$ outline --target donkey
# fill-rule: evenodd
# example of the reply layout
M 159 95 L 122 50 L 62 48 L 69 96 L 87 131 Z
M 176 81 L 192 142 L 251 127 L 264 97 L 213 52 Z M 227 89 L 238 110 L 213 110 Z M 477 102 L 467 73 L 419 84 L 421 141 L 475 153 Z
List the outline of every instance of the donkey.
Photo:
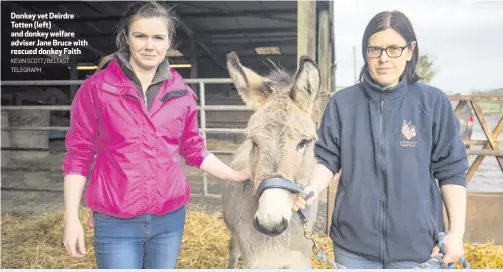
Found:
M 302 57 L 299 61 L 299 67 L 294 76 L 276 67 L 264 78 L 250 69 L 242 65 L 236 53 L 232 52 L 227 55 L 227 66 L 232 80 L 242 100 L 254 111 L 248 122 L 247 131 L 247 138 L 236 151 L 231 166 L 235 169 L 249 168 L 251 172 L 251 181 L 225 186 L 222 195 L 224 221 L 230 233 L 228 269 L 234 269 L 241 258 L 246 269 L 279 269 L 283 268 L 300 269 L 308 269 L 312 267 L 311 261 L 313 242 L 304 236 L 304 230 L 300 218 L 292 210 L 293 202 L 298 195 L 280 187 L 269 188 L 258 194 L 260 186 L 265 179 L 277 178 L 298 184 L 307 184 L 316 164 L 314 153 L 314 144 L 317 139 L 316 126 L 311 116 L 320 87 L 320 73 L 315 63 L 309 57 Z M 317 201 L 313 200 L 307 218 L 307 225 L 311 231 L 317 215 Z

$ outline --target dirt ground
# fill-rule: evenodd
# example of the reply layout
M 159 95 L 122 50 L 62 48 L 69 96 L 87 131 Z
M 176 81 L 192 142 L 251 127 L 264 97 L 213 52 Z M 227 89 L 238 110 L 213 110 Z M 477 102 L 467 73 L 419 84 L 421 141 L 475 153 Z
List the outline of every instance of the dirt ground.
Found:
M 60 152 L 50 152 L 46 159 L 23 163 L 17 162 L 13 162 L 6 167 L 2 168 L 1 214 L 6 215 L 43 216 L 54 212 L 63 210 L 64 206 L 63 187 L 63 178 L 60 168 L 64 153 Z M 207 213 L 212 214 L 217 211 L 221 211 L 222 206 L 219 199 L 205 198 L 196 196 L 191 199 L 189 204 L 199 206 Z M 193 193 L 197 194 L 202 193 L 203 186 L 201 172 L 198 168 L 185 167 L 185 172 L 192 187 Z M 318 219 L 314 232 L 324 231 L 327 219 L 326 206 L 326 196 L 324 192 L 320 198 Z M 232 151 L 236 149 L 238 145 L 222 141 L 208 141 L 209 150 Z M 222 181 L 208 175 L 208 192 L 212 194 L 219 194 Z M 227 155 L 219 154 L 218 156 L 224 163 L 229 163 L 233 155 Z M 60 141 L 51 143 L 52 146 L 60 148 L 64 144 Z M 86 206 L 83 200 L 82 205 Z

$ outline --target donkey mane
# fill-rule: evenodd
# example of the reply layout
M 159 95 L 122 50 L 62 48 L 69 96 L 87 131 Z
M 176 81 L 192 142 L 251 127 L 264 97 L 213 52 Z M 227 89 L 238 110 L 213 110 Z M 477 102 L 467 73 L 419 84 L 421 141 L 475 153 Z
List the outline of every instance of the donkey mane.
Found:
M 282 67 L 277 65 L 272 61 L 270 59 L 270 61 L 273 66 L 270 71 L 268 75 L 264 78 L 265 82 L 278 88 L 283 89 L 288 87 L 292 84 L 293 80 L 293 78 L 292 74 Z

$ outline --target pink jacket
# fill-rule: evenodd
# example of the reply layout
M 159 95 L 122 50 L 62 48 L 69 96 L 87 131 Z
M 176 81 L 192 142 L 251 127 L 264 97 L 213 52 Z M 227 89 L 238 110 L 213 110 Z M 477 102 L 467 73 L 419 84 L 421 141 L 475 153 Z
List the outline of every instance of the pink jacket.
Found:
M 139 92 L 121 70 L 116 60 L 112 60 L 105 69 L 98 72 L 84 82 L 77 93 L 71 107 L 71 125 L 66 137 L 67 152 L 63 162 L 62 170 L 65 175 L 70 174 L 89 175 L 91 164 L 95 163 L 85 195 L 85 199 L 89 208 L 100 213 L 127 218 L 143 214 L 153 214 L 160 215 L 174 210 L 186 204 L 190 198 L 191 190 L 180 161 L 180 155 L 185 158 L 185 164 L 198 168 L 208 153 L 198 129 L 198 121 L 197 96 L 185 83 L 183 79 L 175 70 L 171 68 L 172 78 L 164 81 L 151 107 L 148 111 Z

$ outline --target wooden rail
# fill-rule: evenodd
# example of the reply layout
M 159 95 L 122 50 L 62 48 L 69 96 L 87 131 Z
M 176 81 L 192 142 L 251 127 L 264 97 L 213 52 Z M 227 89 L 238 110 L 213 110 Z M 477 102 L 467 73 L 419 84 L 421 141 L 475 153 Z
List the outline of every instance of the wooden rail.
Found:
M 503 115 L 501 115 L 497 126 L 491 131 L 487 122 L 486 116 L 479 102 L 490 102 L 503 103 L 503 96 L 466 95 L 450 95 L 449 98 L 452 101 L 459 101 L 455 108 L 455 113 L 458 119 L 466 106 L 470 106 L 473 110 L 474 114 L 477 118 L 486 137 L 486 140 L 464 140 L 465 145 L 469 145 L 470 146 L 467 150 L 467 155 L 478 155 L 472 163 L 467 172 L 466 185 L 470 182 L 483 160 L 487 156 L 493 156 L 496 158 L 503 175 L 503 151 L 499 148 L 503 143 L 503 141 L 499 141 L 497 140 L 503 129 Z M 327 190 L 327 216 L 326 233 L 329 233 L 332 220 L 332 213 L 334 209 L 337 187 L 340 176 L 340 172 L 335 175 L 335 176 Z M 473 149 L 471 146 L 475 146 L 477 145 L 483 145 L 483 149 Z
M 497 141 L 498 138 L 503 129 L 503 117 L 502 115 L 496 127 L 491 131 L 487 123 L 486 116 L 480 105 L 480 101 L 496 101 L 503 102 L 503 96 L 455 96 L 450 100 L 457 100 L 459 101 L 455 111 L 458 118 L 465 106 L 469 103 L 474 112 L 474 113 L 478 120 L 485 135 L 487 140 L 482 143 L 484 151 L 488 151 L 487 154 L 479 154 L 468 170 L 466 184 L 468 184 L 477 170 L 485 156 L 495 156 L 503 174 L 503 156 L 499 148 L 501 142 Z

